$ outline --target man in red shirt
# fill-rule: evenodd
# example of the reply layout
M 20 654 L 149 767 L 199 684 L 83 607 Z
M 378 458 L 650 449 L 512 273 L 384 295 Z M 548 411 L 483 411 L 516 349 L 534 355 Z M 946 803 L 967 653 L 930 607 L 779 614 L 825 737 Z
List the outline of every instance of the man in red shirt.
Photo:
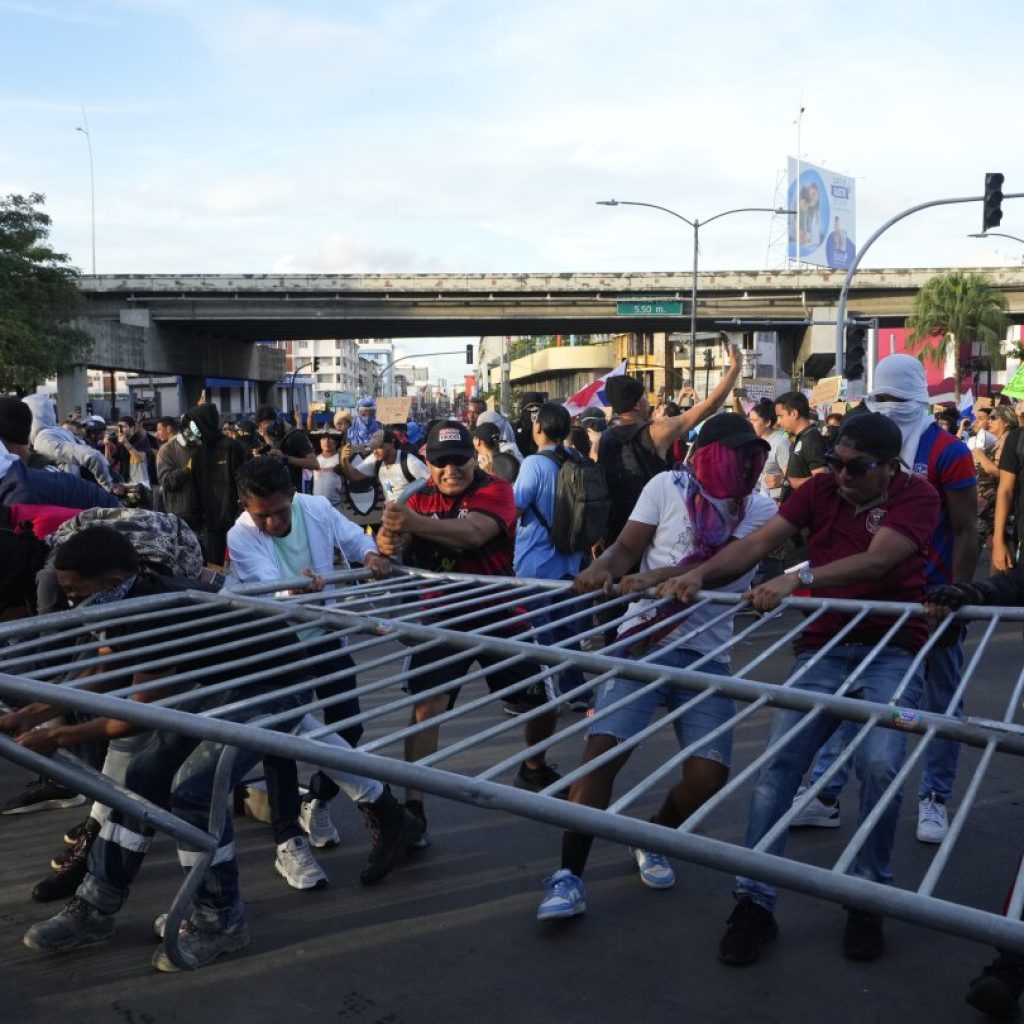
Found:
M 460 423 L 443 420 L 429 432 L 425 453 L 431 481 L 425 489 L 412 495 L 406 506 L 387 504 L 377 538 L 378 551 L 392 557 L 401 556 L 406 565 L 437 571 L 512 577 L 517 515 L 512 485 L 478 470 L 471 433 Z M 442 647 L 415 654 L 410 659 L 407 688 L 416 695 L 466 676 L 475 660 L 487 670 L 505 657 L 480 653 L 434 668 L 434 664 L 458 653 L 454 648 Z M 516 786 L 537 792 L 561 778 L 541 754 L 524 760 L 513 781 Z M 413 708 L 413 722 L 424 723 L 453 707 L 458 694 L 458 687 L 430 694 Z M 520 662 L 502 669 L 489 671 L 485 679 L 491 692 L 515 685 L 537 673 L 538 665 Z M 408 736 L 405 745 L 405 759 L 412 763 L 438 750 L 439 726 Z M 525 741 L 530 746 L 553 735 L 558 714 L 555 709 L 525 722 Z M 554 695 L 546 682 L 535 682 L 514 695 L 515 702 L 539 708 Z M 513 616 L 506 609 L 493 613 L 482 608 L 480 615 L 460 626 L 476 630 Z M 425 824 L 422 791 L 407 789 L 406 807 Z M 443 616 L 435 622 L 444 626 Z
M 827 463 L 830 473 L 812 476 L 781 505 L 778 515 L 756 532 L 725 547 L 711 559 L 663 585 L 661 594 L 687 603 L 701 590 L 727 583 L 749 569 L 798 530 L 808 529 L 809 564 L 796 574 L 786 573 L 754 588 L 748 595 L 757 611 L 770 611 L 800 586 L 817 596 L 866 601 L 921 602 L 925 590 L 928 541 L 939 519 L 939 495 L 929 483 L 900 470 L 900 429 L 882 414 L 868 413 L 848 420 Z M 897 621 L 891 615 L 869 614 L 852 625 L 850 613 L 829 612 L 810 620 L 797 643 L 792 688 L 833 695 L 838 692 L 875 703 L 916 708 L 921 696 L 922 676 L 913 659 L 929 633 L 925 618 L 908 618 L 881 649 L 866 657 Z M 822 715 L 805 724 L 803 711 L 779 710 L 775 715 L 769 747 L 779 743 L 778 753 L 763 767 L 752 794 L 746 840 L 754 848 L 790 807 L 803 775 L 840 720 Z M 773 914 L 776 890 L 763 881 L 740 877 L 735 890 L 737 903 L 719 946 L 719 960 L 736 965 L 755 961 L 762 945 L 775 939 L 778 930 Z M 869 814 L 904 763 L 906 734 L 878 724 L 856 750 L 854 764 L 861 781 L 861 820 Z M 852 875 L 887 884 L 893 878 L 889 866 L 899 811 L 899 797 L 892 799 L 849 868 Z M 884 947 L 881 916 L 849 908 L 842 952 L 853 960 L 877 959 Z M 784 832 L 765 852 L 781 857 L 786 837 Z M 803 668 L 814 655 L 820 655 L 809 672 Z M 801 722 L 806 726 L 794 736 L 787 735 Z M 838 638 L 824 655 L 820 649 Z

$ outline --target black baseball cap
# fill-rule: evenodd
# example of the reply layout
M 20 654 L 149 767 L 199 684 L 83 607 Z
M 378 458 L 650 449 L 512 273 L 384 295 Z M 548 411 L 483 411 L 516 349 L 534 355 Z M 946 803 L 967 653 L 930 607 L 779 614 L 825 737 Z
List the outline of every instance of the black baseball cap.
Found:
M 718 413 L 703 423 L 694 442 L 694 451 L 712 443 L 717 442 L 734 449 L 750 444 L 759 444 L 765 451 L 770 451 L 770 444 L 758 437 L 748 419 L 735 413 Z
M 603 409 L 599 406 L 589 406 L 580 412 L 577 418 L 581 426 L 596 430 L 602 431 L 607 427 L 607 419 Z
M 458 455 L 470 457 L 475 457 L 476 453 L 472 441 L 472 436 L 466 427 L 461 423 L 454 421 L 442 421 L 433 427 L 428 436 L 426 446 L 426 457 L 428 462 L 432 462 L 441 457 L 448 455 Z
M 848 417 L 841 425 L 836 446 L 842 445 L 873 456 L 878 459 L 886 459 L 899 457 L 902 449 L 902 434 L 897 424 L 887 417 L 879 413 L 866 412 L 855 416 Z

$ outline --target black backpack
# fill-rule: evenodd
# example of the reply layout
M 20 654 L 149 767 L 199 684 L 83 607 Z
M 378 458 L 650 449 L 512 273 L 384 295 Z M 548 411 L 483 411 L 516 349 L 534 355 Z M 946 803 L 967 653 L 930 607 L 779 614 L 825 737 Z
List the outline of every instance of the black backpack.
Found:
M 551 460 L 559 467 L 556 487 L 553 519 L 550 525 L 535 504 L 531 503 L 530 509 L 548 533 L 556 550 L 564 554 L 588 552 L 605 534 L 612 505 L 608 483 L 603 468 L 591 459 L 572 455 L 562 446 L 555 451 L 543 451 L 538 454 Z
M 600 438 L 598 464 L 603 468 L 609 492 L 615 495 L 604 536 L 608 545 L 614 542 L 627 522 L 644 487 L 648 481 L 666 468 L 664 458 L 659 456 L 650 439 L 649 433 L 644 433 L 647 423 L 632 423 L 608 428 Z

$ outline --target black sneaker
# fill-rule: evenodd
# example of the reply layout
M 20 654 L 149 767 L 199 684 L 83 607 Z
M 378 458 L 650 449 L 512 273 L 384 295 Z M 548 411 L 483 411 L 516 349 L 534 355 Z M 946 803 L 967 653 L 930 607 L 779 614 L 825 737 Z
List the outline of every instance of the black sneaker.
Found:
M 63 836 L 63 842 L 68 846 L 73 847 L 77 842 L 81 834 L 94 826 L 98 828 L 98 823 L 92 817 L 88 817 L 67 830 Z
M 37 779 L 28 785 L 21 794 L 4 804 L 0 811 L 1 815 L 12 815 L 47 810 L 69 808 L 81 805 L 86 801 L 85 796 L 45 779 Z
M 851 960 L 870 961 L 877 959 L 884 950 L 885 943 L 883 931 L 883 919 L 882 915 L 847 907 L 847 921 L 843 936 L 842 944 L 843 954 Z
M 363 803 L 358 806 L 371 833 L 372 845 L 367 863 L 360 875 L 361 882 L 365 885 L 375 884 L 384 878 L 423 835 L 423 827 L 418 819 L 393 797 L 389 787 L 385 786 L 383 795 L 374 803 Z
M 746 965 L 754 962 L 758 957 L 762 946 L 775 940 L 778 934 L 777 924 L 772 913 L 759 905 L 747 896 L 739 899 L 728 921 L 728 926 L 718 946 L 718 957 L 721 962 L 730 965 Z
M 59 871 L 62 867 L 71 857 L 74 849 L 65 847 L 51 858 L 50 864 L 52 871 Z
M 50 863 L 53 871 L 59 871 L 64 863 L 74 855 L 75 848 L 81 835 L 91 832 L 95 838 L 100 828 L 100 823 L 90 817 L 70 828 L 63 834 L 63 842 L 68 846 L 53 856 Z
M 970 982 L 966 998 L 967 1004 L 997 1020 L 1015 1021 L 1019 1014 L 1019 1000 L 1024 988 L 1024 957 L 1008 954 L 1000 954 L 993 962 L 984 968 L 981 974 Z
M 539 768 L 529 768 L 524 761 L 520 766 L 513 779 L 513 786 L 533 792 L 538 792 L 559 781 L 562 777 L 552 764 L 544 762 Z M 553 795 L 564 799 L 568 797 L 568 787 Z
M 503 708 L 504 713 L 511 716 L 517 716 L 527 712 L 533 709 L 534 705 L 522 700 L 509 700 L 504 703 Z
M 31 891 L 31 897 L 34 901 L 43 903 L 72 897 L 84 879 L 87 869 L 89 851 L 99 832 L 99 824 L 93 821 L 94 829 L 85 829 L 80 835 L 78 840 L 56 872 L 36 884 Z

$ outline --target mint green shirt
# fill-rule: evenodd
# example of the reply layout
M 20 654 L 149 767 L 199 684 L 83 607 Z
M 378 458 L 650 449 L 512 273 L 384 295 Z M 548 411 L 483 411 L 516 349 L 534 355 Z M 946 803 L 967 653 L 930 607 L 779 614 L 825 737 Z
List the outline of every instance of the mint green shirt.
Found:
M 301 576 L 304 570 L 312 569 L 312 556 L 309 547 L 304 513 L 301 504 L 293 498 L 291 506 L 291 529 L 285 537 L 272 537 L 276 554 L 280 562 L 284 576 Z M 320 627 L 310 626 L 295 630 L 299 638 L 304 641 L 324 635 L 326 631 Z

